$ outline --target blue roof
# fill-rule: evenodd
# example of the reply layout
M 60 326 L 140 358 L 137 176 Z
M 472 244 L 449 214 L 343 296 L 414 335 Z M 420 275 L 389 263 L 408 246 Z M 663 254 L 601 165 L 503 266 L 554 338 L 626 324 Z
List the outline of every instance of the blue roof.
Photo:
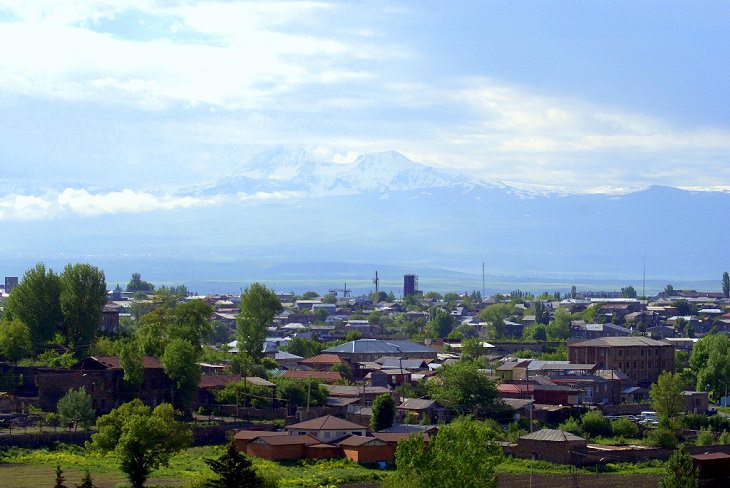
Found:
M 434 352 L 432 349 L 424 345 L 418 344 L 408 340 L 389 340 L 367 339 L 359 339 L 324 350 L 323 353 L 377 353 L 385 355 L 396 355 L 400 353 L 415 353 Z

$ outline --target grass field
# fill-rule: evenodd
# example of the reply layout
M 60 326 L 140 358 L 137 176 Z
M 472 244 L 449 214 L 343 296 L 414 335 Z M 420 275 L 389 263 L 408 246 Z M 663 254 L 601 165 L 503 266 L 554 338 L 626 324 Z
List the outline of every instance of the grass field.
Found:
M 102 455 L 74 446 L 64 446 L 55 450 L 35 450 L 13 449 L 0 456 L 0 487 L 17 488 L 33 488 L 52 485 L 55 475 L 55 466 L 60 465 L 64 471 L 67 486 L 71 487 L 80 482 L 84 469 L 89 469 L 96 485 L 100 488 L 121 488 L 127 486 L 126 477 L 119 471 L 117 458 L 111 455 Z M 652 462 L 637 464 L 604 465 L 598 473 L 594 468 L 583 468 L 576 470 L 570 466 L 556 465 L 541 461 L 533 461 L 508 458 L 497 468 L 500 488 L 523 487 L 573 487 L 575 479 L 579 481 L 578 486 L 605 487 L 656 487 L 664 463 Z M 254 463 L 262 474 L 279 480 L 280 488 L 304 488 L 350 484 L 376 484 L 388 476 L 388 472 L 367 468 L 345 460 L 295 463 L 278 463 L 255 458 Z M 148 486 L 184 488 L 195 487 L 212 473 L 202 459 L 217 457 L 223 452 L 223 446 L 207 446 L 187 449 L 173 458 L 169 466 L 154 472 L 148 482 Z

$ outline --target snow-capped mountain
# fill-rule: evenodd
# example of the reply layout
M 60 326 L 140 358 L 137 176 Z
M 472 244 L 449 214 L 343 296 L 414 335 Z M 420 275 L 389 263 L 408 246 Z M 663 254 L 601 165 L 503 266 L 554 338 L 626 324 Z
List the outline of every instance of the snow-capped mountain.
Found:
M 353 163 L 337 163 L 318 158 L 305 150 L 294 150 L 276 149 L 259 154 L 244 164 L 232 175 L 210 184 L 189 189 L 186 193 L 197 195 L 211 195 L 264 192 L 295 192 L 312 196 L 323 196 L 346 195 L 377 192 L 382 193 L 459 186 L 468 188 L 480 184 L 470 178 L 441 171 L 410 160 L 395 150 L 361 155 Z

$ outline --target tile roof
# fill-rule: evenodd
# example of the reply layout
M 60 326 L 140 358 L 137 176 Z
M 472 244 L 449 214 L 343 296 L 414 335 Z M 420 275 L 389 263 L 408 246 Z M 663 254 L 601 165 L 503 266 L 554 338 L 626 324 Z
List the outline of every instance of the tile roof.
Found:
M 355 423 L 330 415 L 325 416 L 294 424 L 284 427 L 288 430 L 294 429 L 295 430 L 365 430 L 365 427 Z
M 374 437 L 369 437 L 356 435 L 352 435 L 338 442 L 338 445 L 346 447 L 358 447 L 368 445 L 383 445 L 386 443 L 384 440 Z
M 580 441 L 584 441 L 586 440 L 571 433 L 555 429 L 541 429 L 541 430 L 521 436 L 519 439 L 553 442 Z
M 295 445 L 300 444 L 311 445 L 320 444 L 321 441 L 310 435 L 289 435 L 285 433 L 279 433 L 279 436 L 259 436 L 254 440 L 259 440 L 266 444 L 273 445 Z
M 352 385 L 324 385 L 328 391 L 330 396 L 349 397 L 359 397 L 363 395 L 363 387 Z M 385 387 L 371 386 L 365 386 L 364 391 L 365 395 L 376 395 L 384 393 L 390 393 L 389 389 Z
M 339 364 L 347 362 L 335 354 L 320 354 L 300 361 L 300 363 L 305 364 L 319 365 L 324 364 Z
M 252 440 L 258 437 L 268 437 L 284 435 L 289 435 L 283 432 L 271 431 L 242 430 L 240 430 L 234 435 L 234 439 L 241 440 Z

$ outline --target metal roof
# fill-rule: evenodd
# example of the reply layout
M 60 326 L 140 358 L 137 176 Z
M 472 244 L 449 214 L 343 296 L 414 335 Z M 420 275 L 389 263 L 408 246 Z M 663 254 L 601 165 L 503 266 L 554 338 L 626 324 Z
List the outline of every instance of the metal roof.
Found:
M 569 344 L 569 347 L 620 347 L 643 346 L 671 346 L 668 342 L 651 339 L 646 337 L 636 336 L 630 336 L 628 337 L 603 337 Z
M 374 339 L 359 339 L 324 350 L 323 353 L 379 353 L 385 355 L 395 355 L 401 353 L 422 353 L 426 352 L 430 353 L 435 352 L 429 347 L 406 340 L 389 340 L 389 341 Z
M 554 429 L 540 429 L 542 430 L 521 436 L 520 439 L 553 442 L 585 441 L 585 439 L 565 431 Z

